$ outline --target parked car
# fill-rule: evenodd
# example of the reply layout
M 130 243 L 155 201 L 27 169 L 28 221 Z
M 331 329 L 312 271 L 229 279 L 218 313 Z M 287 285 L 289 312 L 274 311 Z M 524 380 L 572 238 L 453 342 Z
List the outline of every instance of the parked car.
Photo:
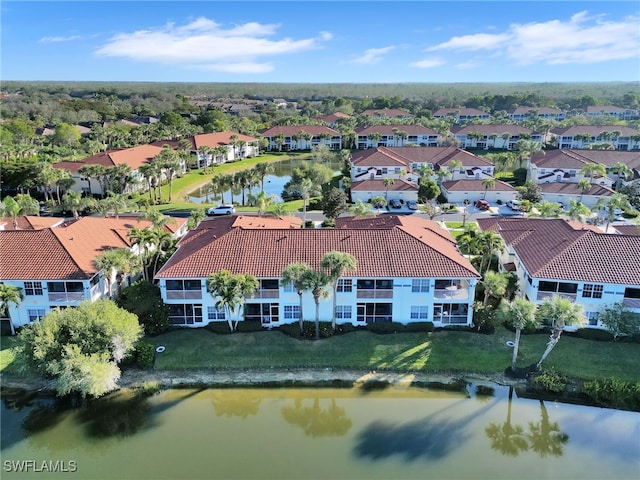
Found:
M 219 205 L 219 206 L 208 209 L 206 213 L 207 213 L 208 216 L 229 215 L 233 213 L 235 213 L 235 207 L 232 205 Z
M 517 200 L 508 200 L 506 204 L 511 210 L 518 211 L 520 210 L 520 202 Z
M 389 202 L 389 206 L 394 209 L 400 209 L 402 206 L 399 200 L 395 199 L 391 199 Z
M 415 201 L 407 201 L 406 205 L 409 210 L 417 210 L 418 208 L 417 202 Z
M 490 209 L 490 205 L 488 201 L 484 200 L 477 200 L 474 202 L 474 206 L 479 210 L 483 210 L 485 211 Z

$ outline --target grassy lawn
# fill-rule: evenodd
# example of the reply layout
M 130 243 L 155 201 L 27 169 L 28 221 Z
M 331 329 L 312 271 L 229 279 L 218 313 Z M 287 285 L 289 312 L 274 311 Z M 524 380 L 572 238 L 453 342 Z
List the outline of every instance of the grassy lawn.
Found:
M 148 340 L 157 345 L 165 345 L 166 351 L 156 357 L 156 369 L 228 368 L 233 369 L 270 368 L 321 368 L 390 370 L 404 372 L 463 374 L 498 374 L 510 365 L 512 350 L 505 342 L 513 339 L 513 333 L 501 327 L 494 335 L 487 335 L 446 330 L 430 333 L 375 334 L 365 331 L 358 331 L 316 342 L 295 340 L 277 331 L 220 335 L 204 329 L 174 331 Z M 616 377 L 628 381 L 639 381 L 640 377 L 637 366 L 640 361 L 640 349 L 637 344 L 598 342 L 564 336 L 544 364 L 571 377 L 585 379 Z M 524 366 L 537 362 L 544 349 L 549 336 L 543 334 L 523 335 L 520 346 L 519 365 Z
M 463 227 L 463 222 L 457 221 L 445 221 L 445 225 L 450 229 L 462 229 Z M 468 223 L 472 223 L 470 222 L 465 222 Z

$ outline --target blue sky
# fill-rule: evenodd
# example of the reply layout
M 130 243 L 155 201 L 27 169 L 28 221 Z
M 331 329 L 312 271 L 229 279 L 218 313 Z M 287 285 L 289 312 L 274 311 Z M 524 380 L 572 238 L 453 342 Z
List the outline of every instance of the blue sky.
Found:
M 501 1 L 495 2 L 355 1 L 216 2 L 143 1 L 139 2 L 49 1 L 1 1 L 1 80 L 212 82 L 306 82 L 310 83 L 481 82 L 627 81 L 640 80 L 640 3 L 636 1 Z

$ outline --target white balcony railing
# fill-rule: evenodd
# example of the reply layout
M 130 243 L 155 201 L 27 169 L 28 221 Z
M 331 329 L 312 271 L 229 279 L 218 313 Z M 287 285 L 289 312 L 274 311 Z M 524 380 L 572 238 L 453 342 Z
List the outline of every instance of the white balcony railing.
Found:
M 640 309 L 640 299 L 634 298 L 623 298 L 623 305 L 628 308 L 636 309 Z
M 202 290 L 167 290 L 166 295 L 167 299 L 174 300 L 199 299 L 203 298 L 202 297 Z
M 463 288 L 446 288 L 444 289 L 436 289 L 434 292 L 434 298 L 441 300 L 455 299 L 460 300 L 465 300 L 469 298 L 469 289 Z
M 537 300 L 542 300 L 555 296 L 559 296 L 570 299 L 574 301 L 575 301 L 577 295 L 575 294 L 566 293 L 560 292 L 550 292 L 538 291 L 537 296 Z
M 50 302 L 71 302 L 80 301 L 84 299 L 84 292 L 48 292 L 48 298 Z

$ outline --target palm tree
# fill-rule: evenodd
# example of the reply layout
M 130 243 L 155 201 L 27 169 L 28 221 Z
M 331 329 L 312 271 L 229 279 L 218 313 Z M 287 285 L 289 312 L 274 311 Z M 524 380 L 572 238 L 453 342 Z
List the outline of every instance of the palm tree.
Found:
M 267 195 L 264 191 L 260 191 L 257 195 L 251 196 L 249 197 L 250 203 L 258 208 L 258 214 L 261 218 L 267 210 L 274 201 L 276 195 Z
M 18 230 L 18 223 L 17 219 L 23 214 L 23 209 L 17 201 L 13 197 L 7 196 L 0 205 L 0 216 L 8 217 L 11 218 L 14 230 Z M 36 207 L 38 212 L 40 207 Z
M 257 175 L 260 180 L 261 190 L 264 191 L 264 181 L 265 177 L 274 171 L 274 167 L 271 163 L 259 162 L 254 166 L 254 170 L 256 171 Z
M 491 441 L 491 448 L 499 451 L 503 454 L 515 457 L 522 451 L 527 451 L 529 447 L 527 440 L 523 435 L 524 431 L 520 425 L 512 426 L 511 422 L 512 400 L 514 387 L 510 385 L 509 389 L 507 417 L 504 424 L 500 425 L 492 423 L 484 430 Z
M 11 318 L 9 310 L 10 304 L 14 304 L 17 307 L 23 299 L 22 289 L 16 286 L 4 283 L 0 283 L 0 313 L 4 316 L 8 317 L 11 331 L 11 335 L 15 335 L 15 327 Z
M 253 296 L 254 292 L 259 286 L 259 281 L 253 275 L 247 274 L 239 274 L 235 275 L 224 269 L 218 272 L 210 274 L 206 281 L 207 290 L 214 299 L 218 299 L 215 304 L 216 308 L 225 310 L 229 326 L 231 331 L 235 331 L 239 320 L 235 319 L 235 326 L 231 317 L 235 313 L 236 309 L 241 308 L 244 303 L 245 296 L 249 295 Z
M 323 272 L 309 268 L 303 275 L 301 280 L 305 291 L 310 291 L 313 296 L 315 304 L 315 337 L 317 341 L 320 337 L 319 330 L 319 310 L 320 298 L 326 298 L 329 294 L 327 288 L 331 283 L 331 278 Z
M 565 326 L 570 325 L 580 326 L 585 324 L 586 320 L 582 306 L 565 297 L 555 295 L 546 299 L 539 306 L 537 313 L 538 318 L 540 322 L 547 321 L 551 323 L 552 332 L 546 349 L 537 364 L 538 369 L 558 342 Z
M 132 243 L 132 246 L 137 246 L 138 250 L 139 262 L 142 269 L 143 279 L 147 280 L 148 276 L 147 271 L 150 246 L 151 246 L 153 239 L 153 234 L 150 229 L 133 227 L 129 232 L 129 237 Z
M 389 187 L 394 185 L 395 181 L 393 178 L 385 178 L 383 181 L 383 183 L 385 187 L 385 201 L 389 202 L 388 201 L 388 193 Z
M 502 251 L 504 248 L 504 242 L 502 238 L 498 233 L 491 231 L 486 231 L 477 235 L 477 244 L 482 255 L 479 271 L 480 275 L 490 266 L 492 257 L 496 251 Z
M 619 188 L 623 181 L 633 177 L 633 172 L 625 163 L 621 162 L 616 162 L 610 169 L 611 171 L 616 173 L 617 177 L 616 182 L 616 190 Z
M 321 268 L 326 269 L 331 280 L 333 289 L 332 331 L 335 331 L 336 323 L 337 292 L 339 279 L 345 271 L 356 271 L 356 259 L 349 253 L 337 251 L 331 251 L 324 254 L 320 263 Z
M 154 162 L 157 163 L 162 170 L 166 170 L 167 174 L 166 175 L 169 187 L 169 203 L 172 199 L 172 187 L 173 177 L 176 172 L 180 170 L 179 154 L 166 144 L 160 153 L 154 157 Z
M 529 167 L 529 163 L 532 157 L 537 153 L 543 151 L 540 143 L 534 141 L 528 140 L 519 140 L 516 145 L 516 149 L 519 151 L 520 168 L 522 168 L 522 161 L 526 160 L 527 168 Z
M 495 186 L 496 182 L 494 178 L 492 177 L 488 177 L 482 180 L 482 186 L 483 186 L 485 190 L 483 196 L 483 200 L 486 199 L 487 192 L 489 188 L 493 189 Z
M 298 263 L 294 262 L 289 264 L 288 264 L 282 272 L 281 277 L 282 278 L 281 282 L 283 286 L 290 285 L 291 283 L 299 296 L 299 322 L 300 332 L 303 333 L 303 294 L 305 289 L 305 285 L 303 281 L 304 276 L 309 269 L 308 265 L 304 263 Z
M 112 285 L 114 277 L 117 285 L 117 296 L 120 296 L 122 282 L 131 269 L 136 263 L 134 254 L 126 248 L 107 250 L 94 260 L 96 268 L 104 272 L 104 276 L 108 279 L 109 285 L 109 297 L 113 297 L 112 289 Z
M 589 176 L 589 183 L 593 185 L 593 178 L 597 175 L 602 177 L 606 176 L 606 169 L 603 164 L 595 163 L 586 163 L 581 169 L 579 173 L 585 177 Z
M 607 223 L 606 222 L 605 232 L 608 232 L 609 226 L 611 222 L 615 219 L 616 210 L 625 210 L 631 207 L 627 198 L 624 194 L 620 193 L 615 193 L 609 197 L 603 197 L 596 203 L 595 208 L 605 209 L 606 213 Z
M 370 203 L 365 203 L 361 201 L 363 200 L 359 200 L 349 208 L 349 212 L 354 216 L 358 218 L 359 217 L 365 217 L 370 216 L 375 214 Z
M 561 456 L 563 452 L 563 445 L 570 439 L 566 433 L 561 432 L 557 422 L 551 423 L 549 420 L 549 416 L 543 401 L 540 399 L 541 415 L 541 421 L 537 424 L 530 422 L 528 438 L 531 449 L 540 455 L 540 457 L 545 457 L 548 455 Z
M 371 203 L 374 207 L 376 212 L 380 214 L 380 209 L 384 208 L 387 206 L 387 202 L 385 198 L 382 196 L 376 196 L 372 198 L 371 199 Z
M 508 278 L 503 274 L 492 271 L 487 271 L 482 281 L 484 289 L 484 296 L 483 305 L 487 305 L 490 297 L 495 297 L 500 298 L 505 294 L 508 284 Z
M 83 197 L 81 193 L 76 191 L 68 191 L 63 195 L 61 204 L 61 208 L 66 211 L 71 211 L 73 216 L 75 219 L 79 218 L 79 212 L 84 209 L 95 205 L 96 203 L 94 199 L 90 197 Z
M 530 327 L 539 328 L 540 322 L 536 315 L 536 305 L 532 302 L 523 298 L 517 298 L 510 302 L 502 303 L 499 315 L 503 321 L 515 329 L 515 336 L 511 369 L 515 373 L 516 367 L 519 344 L 522 330 Z
M 583 223 L 586 216 L 590 215 L 591 212 L 588 207 L 572 198 L 569 198 L 569 204 L 567 214 L 570 219 L 579 221 L 579 222 Z
M 306 223 L 307 205 L 308 201 L 312 194 L 318 193 L 318 186 L 314 185 L 310 178 L 303 178 L 299 184 L 293 187 L 301 194 L 303 201 L 303 224 Z
M 95 164 L 88 164 L 81 167 L 78 172 L 83 176 L 87 178 L 89 183 L 89 193 L 93 193 L 90 185 L 91 179 L 95 179 L 100 187 L 101 196 L 103 199 L 106 192 L 104 184 L 104 179 L 106 175 L 106 169 L 103 165 Z
M 538 212 L 537 216 L 545 218 L 549 218 L 551 217 L 555 218 L 559 216 L 560 209 L 560 205 L 558 203 L 543 201 L 535 205 Z
M 581 178 L 577 183 L 577 187 L 581 190 L 581 194 L 579 200 L 580 204 L 582 202 L 583 196 L 586 192 L 590 190 L 592 186 L 591 182 L 587 179 L 585 178 Z

